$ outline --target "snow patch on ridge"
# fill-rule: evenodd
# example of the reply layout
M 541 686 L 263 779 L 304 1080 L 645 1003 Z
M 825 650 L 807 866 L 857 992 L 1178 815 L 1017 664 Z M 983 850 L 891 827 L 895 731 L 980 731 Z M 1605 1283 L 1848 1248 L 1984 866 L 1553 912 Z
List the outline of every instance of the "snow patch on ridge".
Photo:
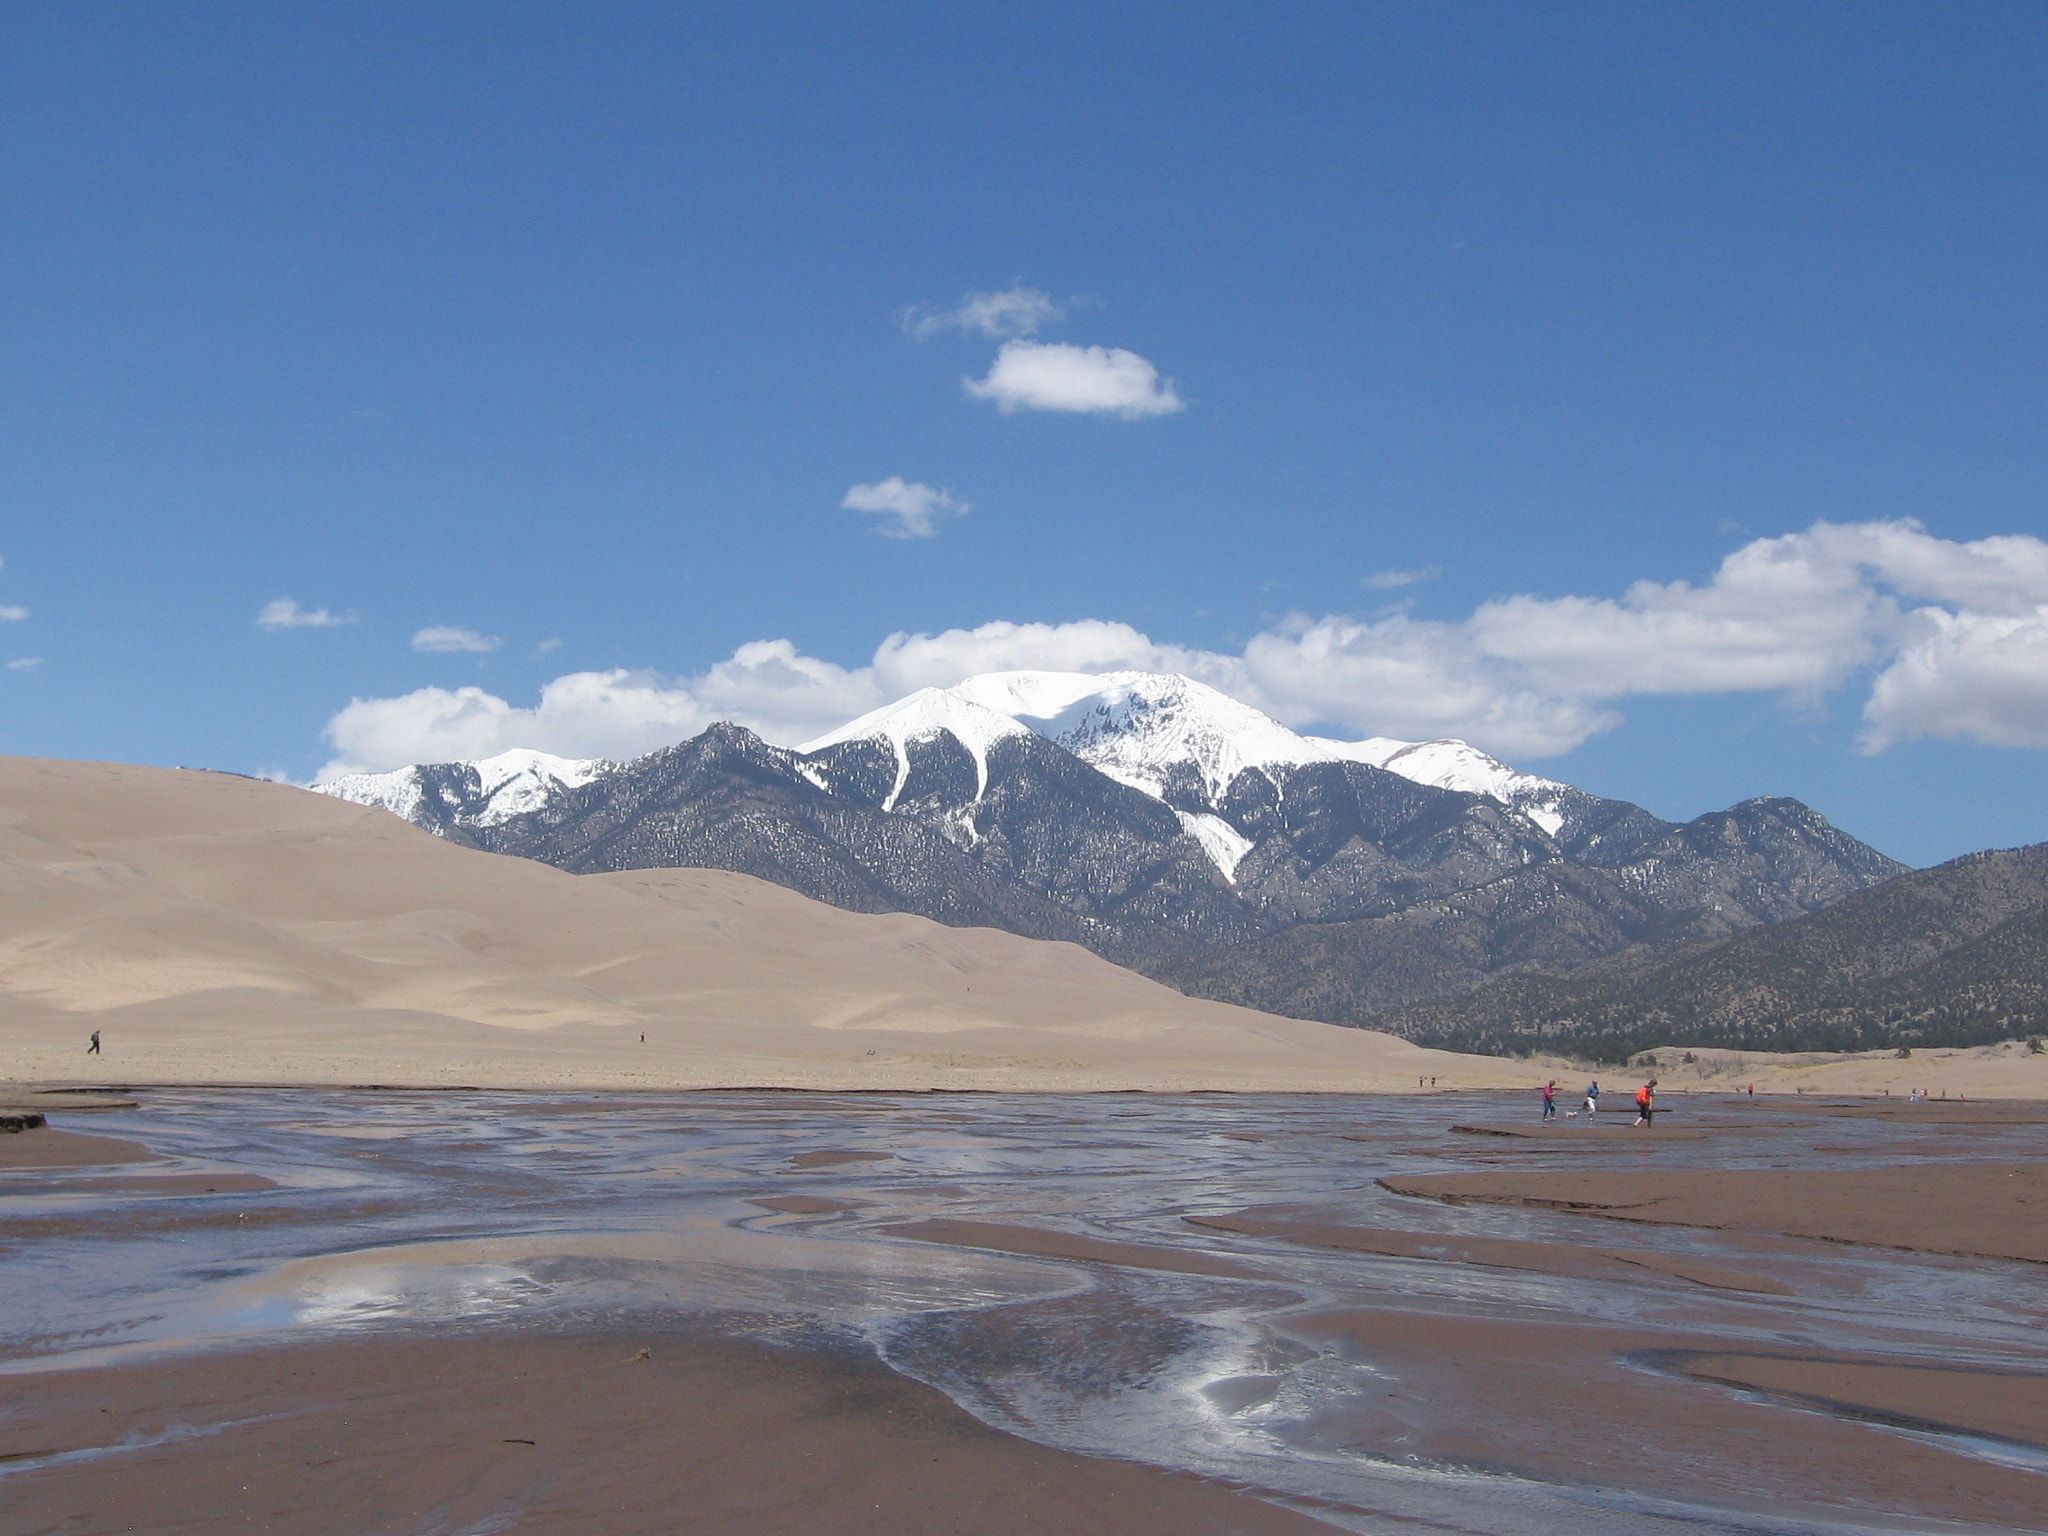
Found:
M 1221 817 L 1210 814 L 1175 811 L 1183 830 L 1194 837 L 1228 882 L 1235 884 L 1235 871 L 1245 855 L 1255 844 Z
M 463 764 L 478 775 L 478 805 L 464 812 L 462 820 L 471 825 L 494 826 L 544 806 L 558 792 L 586 784 L 616 765 L 602 759 L 576 760 L 528 749 L 513 749 L 493 757 Z M 314 787 L 318 792 L 355 803 L 378 807 L 415 823 L 425 800 L 425 784 L 420 764 L 384 773 L 344 775 Z
M 602 759 L 574 760 L 528 749 L 514 749 L 470 764 L 479 775 L 480 791 L 489 804 L 472 818 L 479 825 L 497 825 L 545 805 L 553 791 L 584 786 L 613 765 Z
M 1032 732 L 1013 718 L 948 690 L 927 687 L 889 706 L 873 711 L 794 749 L 801 755 L 808 755 L 845 741 L 880 739 L 890 742 L 897 759 L 896 779 L 881 809 L 892 810 L 909 776 L 909 745 L 949 733 L 961 742 L 975 761 L 977 773 L 976 801 L 986 792 L 988 780 L 987 752 L 999 740 Z
M 420 767 L 409 767 L 382 773 L 359 773 L 340 776 L 328 782 L 312 786 L 315 791 L 349 802 L 382 809 L 414 823 L 424 798 Z

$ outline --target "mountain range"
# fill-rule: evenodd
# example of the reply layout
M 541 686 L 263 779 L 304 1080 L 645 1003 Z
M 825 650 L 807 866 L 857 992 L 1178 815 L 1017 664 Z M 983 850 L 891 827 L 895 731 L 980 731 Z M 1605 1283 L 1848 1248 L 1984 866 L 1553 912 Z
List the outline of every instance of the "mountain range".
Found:
M 338 778 L 324 792 L 387 809 L 456 843 L 540 860 L 577 873 L 692 866 L 750 873 L 851 911 L 898 912 L 1079 944 L 1191 994 L 1309 1019 L 1357 1025 L 1389 1015 L 1419 1030 L 1424 1016 L 1401 1013 L 1520 975 L 1563 977 L 1597 961 L 1623 967 L 1797 919 L 1905 872 L 1794 799 L 1756 799 L 1682 824 L 1506 766 L 1461 741 L 1342 740 L 1299 734 L 1201 682 L 1171 674 L 1008 672 L 919 692 L 792 749 L 728 723 L 630 762 L 561 759 L 534 751 Z
M 1374 1022 L 1419 1042 L 1495 1054 L 1538 1046 L 1598 1060 L 1618 1060 L 1655 1046 L 1699 1046 L 1770 1052 L 1970 1046 L 2026 1038 L 2037 1048 L 2048 1027 L 2048 845 L 1972 854 L 1928 870 L 1911 872 L 1791 922 L 1649 960 L 1634 955 L 1591 964 L 1569 977 L 1524 976 L 1500 980 L 1458 998 L 1411 1006 Z

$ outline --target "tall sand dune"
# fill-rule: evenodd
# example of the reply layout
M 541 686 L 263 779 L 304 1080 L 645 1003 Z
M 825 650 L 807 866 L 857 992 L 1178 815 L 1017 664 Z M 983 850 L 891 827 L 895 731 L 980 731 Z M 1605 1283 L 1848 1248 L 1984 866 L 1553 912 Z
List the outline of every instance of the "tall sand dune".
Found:
M 1357 1090 L 1526 1084 L 1529 1065 L 1417 1049 L 1390 1036 L 1286 1019 L 1182 996 L 1074 947 L 896 915 L 849 914 L 747 876 L 696 869 L 585 876 L 450 845 L 385 813 L 282 786 L 208 772 L 0 757 L 0 1077 L 20 1081 L 390 1083 L 507 1086 Z M 82 1054 L 97 1029 L 105 1054 Z

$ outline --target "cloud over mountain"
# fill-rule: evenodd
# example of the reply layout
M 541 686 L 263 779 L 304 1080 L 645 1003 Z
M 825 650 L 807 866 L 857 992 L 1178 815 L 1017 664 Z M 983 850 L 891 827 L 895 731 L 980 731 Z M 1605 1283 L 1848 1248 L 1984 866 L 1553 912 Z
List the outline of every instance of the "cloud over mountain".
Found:
M 1463 619 L 1297 617 L 1254 636 L 1237 655 L 1171 644 L 1111 620 L 1014 624 L 888 636 L 865 665 L 850 668 L 800 653 L 788 639 L 753 641 L 698 676 L 673 678 L 624 670 L 557 677 L 528 708 L 473 689 L 421 689 L 398 698 L 355 700 L 328 723 L 336 758 L 324 773 L 481 757 L 519 745 L 572 756 L 631 756 L 729 718 L 779 743 L 797 743 L 914 690 L 1001 669 L 1171 671 L 1197 678 L 1288 723 L 1418 739 L 1456 735 L 1501 755 L 1534 758 L 1566 751 L 1620 721 L 1616 704 L 1633 695 L 1764 693 L 1811 701 L 1867 676 L 1864 746 L 1873 752 L 1915 736 L 2048 749 L 2048 542 L 2027 536 L 1945 541 L 1908 522 L 1816 525 L 1800 533 L 1756 540 L 1731 553 L 1704 583 L 1638 581 L 1617 597 L 1517 595 L 1484 603 Z

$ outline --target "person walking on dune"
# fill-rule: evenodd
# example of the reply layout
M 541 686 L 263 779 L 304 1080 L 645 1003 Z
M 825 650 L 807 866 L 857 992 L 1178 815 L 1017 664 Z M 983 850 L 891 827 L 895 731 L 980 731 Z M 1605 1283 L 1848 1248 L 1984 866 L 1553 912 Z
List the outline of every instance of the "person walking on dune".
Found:
M 1555 1094 L 1556 1083 L 1553 1081 L 1546 1083 L 1542 1091 L 1542 1120 L 1546 1122 L 1554 1119 L 1556 1115 Z
M 1655 1090 L 1658 1085 L 1658 1080 L 1652 1076 L 1637 1092 L 1635 1098 L 1638 1109 L 1638 1119 L 1634 1122 L 1635 1126 L 1651 1127 L 1653 1123 Z
M 91 1033 L 86 1054 L 101 1054 L 101 1039 L 100 1032 L 96 1030 Z

